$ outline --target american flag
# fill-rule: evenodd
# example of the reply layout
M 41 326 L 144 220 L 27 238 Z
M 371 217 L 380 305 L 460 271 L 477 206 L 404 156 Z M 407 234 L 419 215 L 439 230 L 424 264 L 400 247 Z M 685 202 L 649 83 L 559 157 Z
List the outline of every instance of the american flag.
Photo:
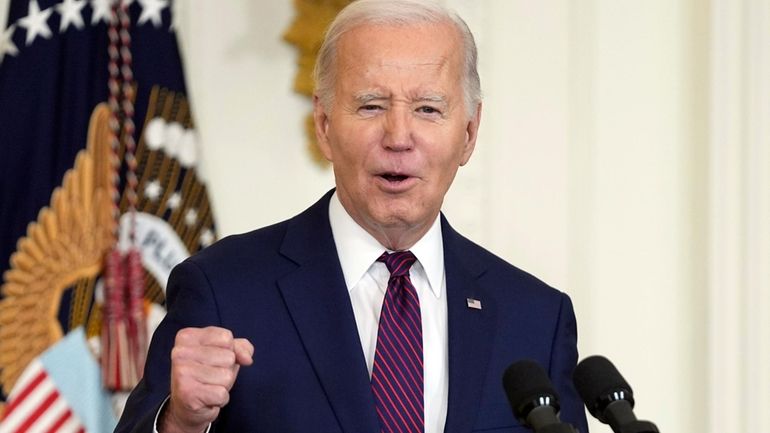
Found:
M 81 421 L 60 393 L 55 384 L 39 360 L 34 360 L 19 379 L 16 386 L 9 396 L 9 403 L 5 410 L 4 418 L 0 424 L 0 433 L 10 433 L 31 431 L 48 432 L 65 432 L 82 433 L 86 431 Z
M 106 392 L 101 388 L 99 367 L 89 350 L 81 327 L 69 334 L 53 347 L 29 364 L 18 380 L 10 395 L 3 419 L 0 423 L 0 433 L 45 432 L 73 433 L 88 432 L 111 432 L 116 423 L 116 417 L 113 415 Z

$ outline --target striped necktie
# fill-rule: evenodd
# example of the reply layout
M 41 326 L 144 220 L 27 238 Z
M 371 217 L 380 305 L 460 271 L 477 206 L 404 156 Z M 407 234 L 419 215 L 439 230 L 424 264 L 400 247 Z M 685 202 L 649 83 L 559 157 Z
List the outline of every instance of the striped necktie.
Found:
M 383 433 L 424 433 L 424 400 L 423 349 L 421 314 L 419 298 L 409 276 L 409 270 L 417 258 L 409 251 L 401 251 L 390 254 L 386 252 L 377 260 L 385 263 L 391 274 L 381 310 L 371 382 L 377 413 L 381 423 Z

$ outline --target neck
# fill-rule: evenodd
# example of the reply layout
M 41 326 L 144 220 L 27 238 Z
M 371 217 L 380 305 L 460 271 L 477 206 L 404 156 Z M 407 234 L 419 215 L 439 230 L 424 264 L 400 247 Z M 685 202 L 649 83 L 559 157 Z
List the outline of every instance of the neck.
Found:
M 362 225 L 362 227 L 380 243 L 388 249 L 394 251 L 398 251 L 407 250 L 414 246 L 427 232 L 430 228 L 432 224 L 424 224 L 420 226 L 405 228 L 401 227 L 395 228 L 369 227 Z

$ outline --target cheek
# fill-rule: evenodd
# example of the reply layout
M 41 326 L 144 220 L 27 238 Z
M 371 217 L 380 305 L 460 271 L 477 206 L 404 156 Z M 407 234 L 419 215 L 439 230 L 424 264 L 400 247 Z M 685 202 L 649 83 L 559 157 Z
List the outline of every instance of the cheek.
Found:
M 443 140 L 437 143 L 453 143 L 446 147 L 437 147 L 428 159 L 428 164 L 431 169 L 436 171 L 440 171 L 442 175 L 452 175 L 462 164 L 466 155 L 464 143 L 457 141 L 457 137 L 447 137 Z
M 357 147 L 348 142 L 345 146 L 338 146 L 335 150 L 335 157 L 334 164 L 335 177 L 341 182 L 347 185 L 351 192 L 365 188 L 369 179 L 367 167 L 372 166 L 367 162 L 370 157 L 365 148 Z
M 430 171 L 434 174 L 434 178 L 436 181 L 432 188 L 439 192 L 446 192 L 453 181 L 462 162 L 463 152 L 459 151 L 455 151 L 451 152 L 445 152 L 442 154 L 429 159 L 429 165 Z
M 370 126 L 366 127 L 360 126 L 356 128 L 351 127 L 345 128 L 340 128 L 334 138 L 335 145 L 333 149 L 334 155 L 336 160 L 344 161 L 346 164 L 360 167 L 367 164 L 367 159 L 372 157 L 371 153 L 374 151 L 379 142 L 378 137 L 377 128 Z

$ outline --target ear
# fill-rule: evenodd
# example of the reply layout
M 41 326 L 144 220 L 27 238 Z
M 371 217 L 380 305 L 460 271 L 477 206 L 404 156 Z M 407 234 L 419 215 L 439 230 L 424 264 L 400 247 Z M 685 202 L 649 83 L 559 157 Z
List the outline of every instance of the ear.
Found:
M 482 104 L 480 101 L 477 106 L 474 115 L 469 120 L 466 126 L 466 135 L 460 166 L 464 166 L 469 160 L 475 148 L 482 109 Z
M 317 94 L 314 94 L 313 99 L 313 116 L 317 143 L 320 150 L 323 155 L 328 161 L 333 162 L 331 146 L 329 144 L 328 134 L 329 122 L 329 116 L 319 98 Z

